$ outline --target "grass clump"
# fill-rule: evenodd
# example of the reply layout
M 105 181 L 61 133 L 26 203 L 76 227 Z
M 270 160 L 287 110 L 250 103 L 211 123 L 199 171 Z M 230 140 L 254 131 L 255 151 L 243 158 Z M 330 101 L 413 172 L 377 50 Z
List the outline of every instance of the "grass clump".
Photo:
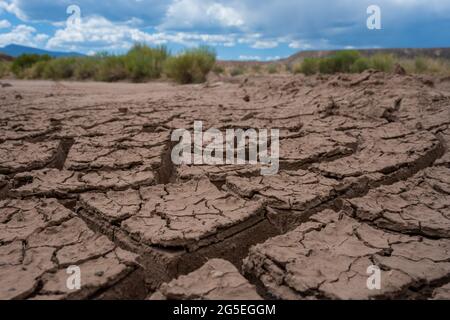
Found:
M 378 53 L 370 57 L 364 57 L 357 51 L 351 50 L 349 51 L 341 51 L 328 57 L 318 58 L 306 58 L 299 64 L 294 67 L 294 73 L 302 73 L 306 75 L 310 75 L 318 73 L 324 74 L 347 73 L 360 73 L 368 69 L 373 69 L 384 72 L 392 72 L 396 63 L 402 65 L 408 72 L 423 73 L 431 72 L 432 73 L 437 73 L 437 70 L 441 69 L 442 65 L 439 65 L 438 60 L 420 57 L 413 60 L 400 60 L 391 54 Z
M 189 49 L 180 54 L 180 55 L 168 58 L 165 64 L 164 70 L 166 75 L 170 78 L 181 84 L 196 83 L 200 83 L 206 81 L 207 74 L 211 71 L 215 64 L 216 58 L 216 52 L 206 46 L 193 49 Z

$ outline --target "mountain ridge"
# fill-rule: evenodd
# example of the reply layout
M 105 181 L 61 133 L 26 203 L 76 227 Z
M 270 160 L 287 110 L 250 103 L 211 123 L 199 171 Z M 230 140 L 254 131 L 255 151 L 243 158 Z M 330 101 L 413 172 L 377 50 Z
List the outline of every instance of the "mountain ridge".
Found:
M 32 47 L 13 44 L 11 44 L 0 48 L 0 53 L 13 57 L 17 57 L 23 54 L 39 54 L 41 55 L 46 54 L 52 57 L 80 57 L 85 55 L 75 52 L 71 52 L 51 51 Z

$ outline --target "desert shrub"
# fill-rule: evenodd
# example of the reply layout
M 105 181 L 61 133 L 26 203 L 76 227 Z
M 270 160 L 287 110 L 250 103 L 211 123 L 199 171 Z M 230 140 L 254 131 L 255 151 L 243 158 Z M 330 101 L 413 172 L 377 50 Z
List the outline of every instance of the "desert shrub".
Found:
M 375 55 L 371 57 L 370 62 L 371 60 L 370 67 L 376 70 L 386 72 L 390 72 L 392 71 L 395 64 L 395 59 L 393 55 L 391 54 L 375 54 Z
M 352 66 L 357 60 L 361 58 L 361 56 L 359 52 L 354 50 L 350 50 L 346 51 L 341 51 L 335 54 L 333 58 L 335 59 L 335 63 L 337 70 L 337 72 L 350 72 L 350 70 Z
M 217 75 L 223 74 L 225 71 L 225 70 L 222 66 L 218 65 L 215 65 L 213 69 L 213 73 Z
M 11 67 L 11 62 L 5 61 L 0 61 L 0 77 L 4 77 L 8 75 L 9 75 Z
M 319 59 L 315 58 L 305 58 L 303 61 L 294 68 L 294 73 L 302 73 L 306 75 L 311 75 L 317 73 L 319 69 Z
M 62 57 L 64 58 L 59 58 L 48 61 L 43 71 L 43 77 L 49 79 L 57 80 L 62 79 L 68 79 L 73 77 L 76 64 L 77 58 L 71 57 Z
M 31 68 L 26 69 L 24 72 L 24 77 L 27 78 L 36 79 L 40 79 L 44 77 L 44 74 L 46 69 L 49 62 L 50 61 L 38 61 L 38 62 L 34 64 Z
M 415 68 L 415 72 L 419 73 L 423 73 L 427 71 L 427 62 L 425 58 L 423 57 L 416 57 L 414 63 Z
M 169 55 L 169 52 L 165 46 L 161 46 L 154 48 L 149 47 L 143 44 L 136 44 L 129 51 L 124 58 L 126 68 L 130 77 L 134 81 L 141 81 L 147 79 L 152 79 L 159 78 L 162 73 L 164 64 Z
M 267 72 L 270 74 L 274 74 L 278 72 L 278 66 L 275 64 L 270 64 L 267 68 Z
M 260 73 L 261 71 L 261 65 L 257 64 L 252 66 L 252 71 L 256 73 Z
M 324 58 L 320 60 L 319 65 L 319 69 L 321 73 L 330 74 L 341 72 L 346 73 L 350 72 L 353 65 L 360 57 L 360 53 L 356 51 L 350 50 L 352 51 L 341 51 L 329 57 Z
M 241 67 L 235 67 L 230 70 L 230 75 L 233 77 L 237 76 L 242 75 L 245 73 L 245 68 Z
M 74 78 L 78 80 L 94 79 L 96 76 L 98 72 L 98 68 L 100 61 L 101 63 L 101 58 L 96 56 L 92 57 L 86 57 L 78 58 L 75 64 L 74 74 Z
M 285 71 L 289 73 L 293 73 L 294 71 L 294 65 L 291 63 L 285 63 L 284 65 L 283 63 L 284 69 Z
M 216 59 L 216 53 L 211 49 L 207 47 L 200 47 L 193 49 L 189 49 L 178 55 L 167 59 L 164 70 L 166 75 L 170 78 L 181 84 L 194 83 L 200 83 L 206 81 L 206 76 L 213 69 Z
M 324 58 L 320 59 L 319 64 L 319 69 L 320 73 L 325 74 L 332 74 L 338 72 L 337 69 L 336 61 L 335 59 L 331 57 L 326 57 L 328 58 Z
M 370 68 L 370 61 L 369 59 L 364 57 L 359 57 L 350 67 L 350 72 L 355 73 L 360 73 Z
M 47 55 L 29 54 L 22 54 L 14 60 L 11 67 L 11 71 L 18 77 L 22 77 L 25 70 L 32 67 L 32 66 L 38 62 L 43 61 L 50 61 L 51 57 Z
M 126 79 L 128 75 L 125 60 L 123 56 L 105 56 L 100 59 L 97 68 L 95 79 L 101 81 L 112 82 L 121 80 Z
M 415 60 L 402 58 L 403 59 L 397 59 L 397 63 L 402 67 L 404 68 L 407 74 L 410 74 L 415 73 Z

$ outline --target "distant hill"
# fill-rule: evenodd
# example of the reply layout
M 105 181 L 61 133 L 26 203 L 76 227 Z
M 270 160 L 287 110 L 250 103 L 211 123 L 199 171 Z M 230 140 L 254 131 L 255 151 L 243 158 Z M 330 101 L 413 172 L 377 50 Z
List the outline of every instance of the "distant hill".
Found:
M 450 59 L 450 48 L 399 48 L 395 49 L 355 49 L 359 52 L 364 56 L 370 56 L 379 53 L 388 54 L 392 54 L 400 58 L 414 58 L 420 56 L 435 58 L 439 58 Z M 299 61 L 303 60 L 304 58 L 317 57 L 323 57 L 331 55 L 336 53 L 337 51 L 329 50 L 331 51 L 305 51 L 299 52 L 285 59 L 279 61 L 289 64 Z
M 76 57 L 83 56 L 85 55 L 79 53 L 73 52 L 67 52 L 49 51 L 41 49 L 30 47 L 13 44 L 4 47 L 0 47 L 0 53 L 2 53 L 13 57 L 17 57 L 21 55 L 22 54 L 39 54 L 41 55 L 46 54 L 52 57 L 66 57 L 71 56 L 71 57 L 75 56 Z

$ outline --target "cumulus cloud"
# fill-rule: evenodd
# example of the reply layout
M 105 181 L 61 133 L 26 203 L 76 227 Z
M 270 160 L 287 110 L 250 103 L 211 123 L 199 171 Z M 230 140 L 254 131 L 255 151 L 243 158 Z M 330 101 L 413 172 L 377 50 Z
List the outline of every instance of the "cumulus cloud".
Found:
M 97 16 L 85 17 L 78 24 L 68 24 L 64 27 L 57 30 L 53 36 L 48 41 L 46 46 L 48 49 L 69 50 L 80 50 L 86 52 L 90 52 L 107 50 L 120 51 L 128 49 L 136 42 L 141 42 L 153 45 L 157 45 L 169 43 L 181 44 L 187 46 L 194 46 L 202 43 L 206 43 L 216 46 L 233 46 L 236 41 L 236 35 L 205 34 L 178 32 L 145 32 L 134 26 L 133 23 L 114 23 L 103 17 Z
M 52 31 L 46 31 L 50 38 L 48 42 L 48 48 L 68 49 L 89 52 L 99 49 L 104 50 L 123 50 L 136 41 L 144 41 L 152 44 L 171 43 L 189 46 L 203 43 L 215 46 L 232 47 L 237 45 L 242 48 L 272 51 L 271 54 L 285 54 L 287 50 L 330 49 L 351 47 L 438 46 L 448 45 L 448 31 L 450 27 L 450 1 L 432 0 L 376 0 L 382 11 L 382 30 L 372 32 L 366 28 L 367 7 L 372 4 L 373 0 L 282 0 L 141 0 L 112 0 L 108 1 L 88 0 L 0 0 L 0 11 L 23 20 L 23 25 L 33 25 L 38 22 L 48 23 Z M 68 29 L 65 23 L 68 17 L 66 11 L 68 4 L 76 3 L 81 9 L 83 23 L 78 30 Z M 244 52 L 253 55 L 253 50 L 248 50 Z
M 0 46 L 4 46 L 12 43 L 17 44 L 36 47 L 38 46 L 42 46 L 48 38 L 48 35 L 36 32 L 38 31 L 33 27 L 26 25 L 18 25 L 13 28 L 10 32 L 0 34 Z
M 0 29 L 4 28 L 8 28 L 11 27 L 11 23 L 7 20 L 0 20 Z
M 244 26 L 244 20 L 240 13 L 232 7 L 216 2 L 208 0 L 175 0 L 169 7 L 165 15 L 164 21 L 159 27 L 163 29 L 173 29 L 180 30 L 185 29 L 218 28 L 238 28 Z

